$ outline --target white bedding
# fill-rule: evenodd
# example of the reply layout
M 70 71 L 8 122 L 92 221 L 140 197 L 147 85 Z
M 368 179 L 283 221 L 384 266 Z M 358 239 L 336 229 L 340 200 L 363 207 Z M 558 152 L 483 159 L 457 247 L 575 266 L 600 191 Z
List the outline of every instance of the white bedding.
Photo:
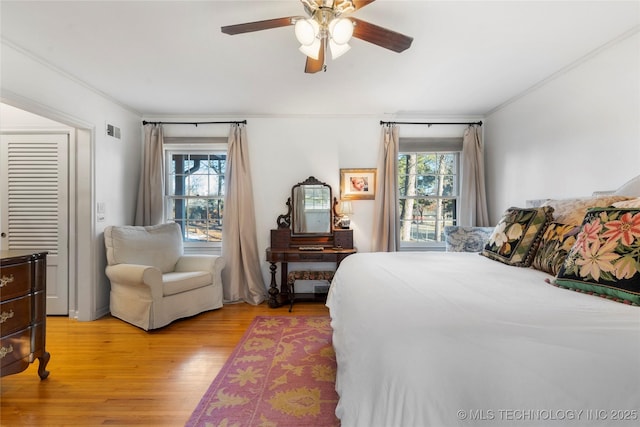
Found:
M 336 413 L 343 427 L 405 427 L 491 425 L 507 426 L 572 425 L 640 425 L 640 307 L 634 307 L 555 287 L 544 282 L 550 275 L 533 269 L 508 266 L 473 253 L 359 253 L 346 258 L 335 274 L 328 297 L 338 367 L 336 388 L 340 398 Z

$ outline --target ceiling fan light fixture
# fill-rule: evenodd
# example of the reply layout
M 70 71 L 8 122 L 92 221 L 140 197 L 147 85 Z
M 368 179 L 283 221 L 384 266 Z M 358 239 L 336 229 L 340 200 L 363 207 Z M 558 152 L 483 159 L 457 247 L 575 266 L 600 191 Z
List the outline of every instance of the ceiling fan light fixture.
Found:
M 332 39 L 330 40 L 329 41 L 329 45 L 332 57 L 332 61 L 338 58 L 350 50 L 351 47 L 348 43 L 340 44 L 335 43 Z
M 313 44 L 317 37 L 320 31 L 319 24 L 315 20 L 311 19 L 301 19 L 296 22 L 294 27 L 295 35 L 297 39 L 301 44 L 305 46 L 309 46 Z
M 319 38 L 315 38 L 311 44 L 307 45 L 302 44 L 299 48 L 300 51 L 309 57 L 315 60 L 318 60 L 321 46 L 321 42 Z
M 329 32 L 333 41 L 337 44 L 342 45 L 348 43 L 351 38 L 353 34 L 354 26 L 352 21 L 346 18 L 337 18 L 332 20 L 329 24 Z

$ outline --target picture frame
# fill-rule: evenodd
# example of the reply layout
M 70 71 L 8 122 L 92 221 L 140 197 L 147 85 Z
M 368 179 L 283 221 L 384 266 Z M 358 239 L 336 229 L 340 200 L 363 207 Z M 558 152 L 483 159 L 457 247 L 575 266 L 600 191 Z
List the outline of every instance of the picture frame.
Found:
M 343 200 L 371 200 L 375 199 L 375 192 L 377 183 L 376 174 L 378 169 L 372 168 L 359 168 L 357 169 L 340 169 L 340 198 Z

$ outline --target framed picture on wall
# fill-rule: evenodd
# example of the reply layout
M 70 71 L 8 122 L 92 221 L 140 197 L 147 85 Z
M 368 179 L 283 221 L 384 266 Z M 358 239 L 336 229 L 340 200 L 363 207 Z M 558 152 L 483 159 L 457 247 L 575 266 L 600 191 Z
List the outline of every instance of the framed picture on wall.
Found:
M 374 199 L 375 197 L 376 181 L 376 168 L 369 168 L 367 169 L 340 169 L 340 198 L 343 200 L 361 200 Z

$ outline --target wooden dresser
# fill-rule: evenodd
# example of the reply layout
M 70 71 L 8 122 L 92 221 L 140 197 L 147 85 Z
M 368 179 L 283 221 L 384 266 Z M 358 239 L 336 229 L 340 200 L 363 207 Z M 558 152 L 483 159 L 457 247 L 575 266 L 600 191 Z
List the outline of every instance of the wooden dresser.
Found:
M 46 252 L 37 252 L 15 251 L 0 251 L 0 377 L 24 371 L 35 359 L 39 360 L 38 376 L 44 380 L 50 373 L 45 369 L 51 355 L 45 350 L 46 316 Z
M 291 194 L 286 203 L 288 213 L 278 216 L 276 222 L 279 228 L 271 230 L 270 246 L 266 250 L 266 259 L 270 264 L 271 278 L 268 303 L 271 308 L 276 308 L 288 302 L 291 310 L 294 299 L 299 300 L 324 301 L 326 293 L 319 299 L 320 294 L 295 293 L 292 284 L 295 280 L 295 275 L 298 274 L 302 277 L 322 275 L 324 280 L 332 276 L 331 271 L 293 271 L 293 282 L 289 283 L 288 263 L 334 263 L 337 268 L 346 257 L 356 252 L 353 240 L 353 230 L 338 227 L 338 220 L 342 217 L 335 209 L 339 201 L 333 197 L 331 187 L 312 176 L 292 187 Z M 277 263 L 281 264 L 280 286 L 277 282 Z

